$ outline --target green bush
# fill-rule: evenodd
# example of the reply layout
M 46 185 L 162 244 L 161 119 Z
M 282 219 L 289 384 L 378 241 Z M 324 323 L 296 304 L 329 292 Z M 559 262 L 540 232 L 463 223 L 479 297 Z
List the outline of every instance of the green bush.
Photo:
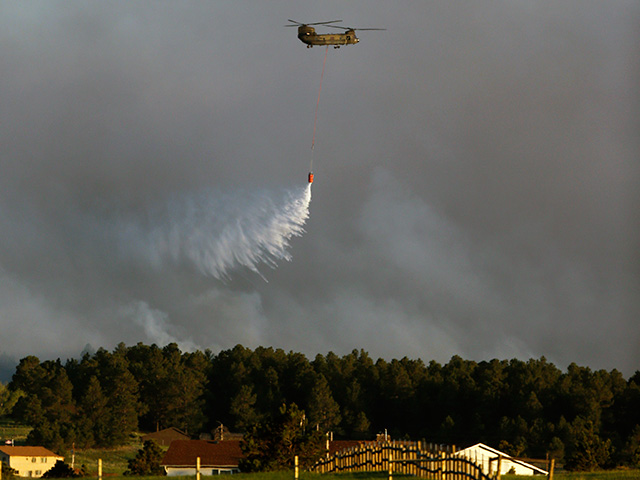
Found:
M 139 450 L 135 458 L 128 461 L 128 470 L 123 474 L 128 475 L 159 475 L 157 476 L 165 475 L 165 471 L 160 464 L 164 455 L 162 449 L 153 441 L 149 440 L 144 442 L 143 448 Z
M 42 478 L 74 478 L 80 475 L 76 474 L 72 468 L 61 460 L 58 460 L 52 468 L 43 474 Z

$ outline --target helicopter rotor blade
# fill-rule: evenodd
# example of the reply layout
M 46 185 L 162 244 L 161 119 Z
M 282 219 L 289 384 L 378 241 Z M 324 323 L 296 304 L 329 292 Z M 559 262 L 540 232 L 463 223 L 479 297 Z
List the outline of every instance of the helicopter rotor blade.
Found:
M 308 25 L 327 25 L 333 23 L 338 23 L 343 21 L 341 20 L 331 20 L 333 21 L 319 22 L 305 24 Z
M 291 25 L 285 25 L 286 27 L 303 26 L 320 25 L 324 25 L 331 26 L 328 24 L 341 22 L 343 20 L 335 20 L 323 22 L 308 23 L 306 24 L 290 19 L 287 20 L 293 24 Z
M 346 31 L 347 30 L 373 30 L 387 30 L 384 28 L 356 28 L 348 27 L 333 25 L 325 25 L 328 27 L 342 29 Z

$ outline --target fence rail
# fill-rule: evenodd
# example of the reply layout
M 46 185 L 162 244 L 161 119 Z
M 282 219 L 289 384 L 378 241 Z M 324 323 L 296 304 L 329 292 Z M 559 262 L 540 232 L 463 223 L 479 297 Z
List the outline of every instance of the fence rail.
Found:
M 430 480 L 493 480 L 498 476 L 485 473 L 479 465 L 467 458 L 452 455 L 452 449 L 442 446 L 417 442 L 387 442 L 383 443 L 369 443 L 346 449 L 319 461 L 310 470 L 320 473 L 372 471 L 394 473 L 413 475 Z

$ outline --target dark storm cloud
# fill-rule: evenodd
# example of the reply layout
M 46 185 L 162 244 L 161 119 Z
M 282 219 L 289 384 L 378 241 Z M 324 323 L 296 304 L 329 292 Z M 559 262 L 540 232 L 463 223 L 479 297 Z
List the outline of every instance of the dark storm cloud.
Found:
M 109 347 L 119 343 L 178 341 L 183 348 L 227 348 L 239 342 L 251 347 L 268 344 L 311 354 L 364 348 L 374 356 L 410 356 L 445 361 L 453 354 L 475 359 L 544 356 L 562 366 L 572 361 L 598 368 L 618 368 L 629 374 L 638 368 L 638 138 L 638 5 L 634 2 L 502 2 L 490 4 L 403 2 L 400 7 L 382 2 L 315 2 L 305 7 L 296 2 L 108 2 L 12 3 L 0 6 L 0 63 L 2 171 L 0 178 L 0 317 L 4 330 L 1 357 L 77 355 L 86 344 Z M 292 261 L 261 269 L 268 283 L 249 270 L 239 269 L 225 283 L 203 274 L 190 263 L 149 261 L 151 254 L 132 257 L 122 242 L 124 224 L 154 225 L 153 212 L 177 198 L 201 193 L 295 188 L 305 181 L 324 48 L 305 49 L 293 29 L 282 28 L 287 18 L 318 22 L 336 17 L 355 27 L 387 27 L 386 32 L 360 32 L 360 45 L 328 51 L 316 135 L 314 196 L 305 236 L 291 241 Z

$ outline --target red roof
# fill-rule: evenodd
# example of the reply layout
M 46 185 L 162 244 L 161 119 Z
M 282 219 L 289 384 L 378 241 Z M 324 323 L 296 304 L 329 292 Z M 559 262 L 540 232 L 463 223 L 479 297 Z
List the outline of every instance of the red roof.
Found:
M 368 443 L 360 440 L 333 440 L 329 442 L 329 454 L 332 455 L 340 451 L 346 450 L 355 447 Z
M 173 440 L 161 463 L 162 466 L 186 466 L 195 467 L 196 463 L 196 458 L 200 456 L 200 463 L 201 467 L 237 467 L 240 459 L 244 458 L 240 446 L 240 441 L 234 440 L 229 440 L 217 442 L 202 440 Z
M 190 439 L 189 435 L 174 427 L 170 427 L 162 430 L 144 435 L 140 438 L 144 442 L 150 440 L 152 440 L 161 445 L 166 446 L 170 445 L 171 442 L 175 440 L 186 440 Z
M 7 455 L 12 456 L 39 457 L 55 457 L 64 458 L 43 447 L 39 446 L 0 446 L 0 450 Z

